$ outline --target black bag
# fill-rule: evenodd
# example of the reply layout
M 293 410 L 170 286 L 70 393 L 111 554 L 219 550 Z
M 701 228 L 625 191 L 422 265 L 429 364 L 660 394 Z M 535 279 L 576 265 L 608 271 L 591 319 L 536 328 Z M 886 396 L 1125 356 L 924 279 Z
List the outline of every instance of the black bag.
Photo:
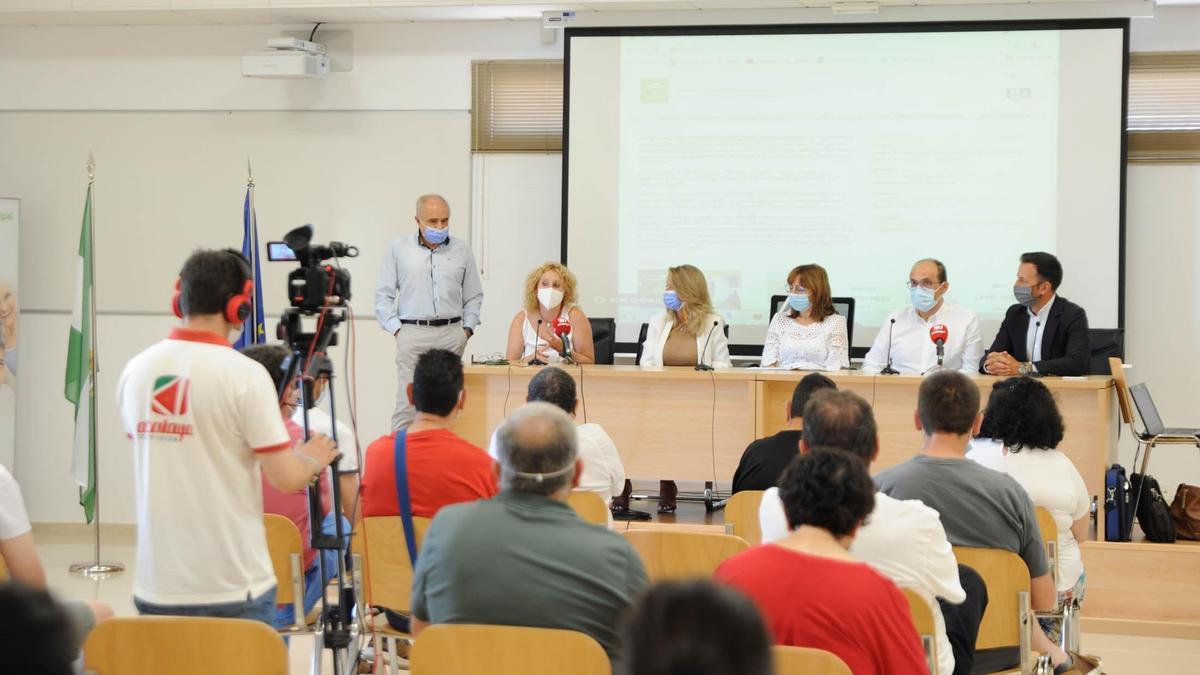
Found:
M 1135 510 L 1138 521 L 1148 541 L 1159 543 L 1174 543 L 1176 539 L 1175 527 L 1170 508 L 1162 494 L 1158 483 L 1153 476 L 1133 473 L 1130 479 L 1135 499 Z

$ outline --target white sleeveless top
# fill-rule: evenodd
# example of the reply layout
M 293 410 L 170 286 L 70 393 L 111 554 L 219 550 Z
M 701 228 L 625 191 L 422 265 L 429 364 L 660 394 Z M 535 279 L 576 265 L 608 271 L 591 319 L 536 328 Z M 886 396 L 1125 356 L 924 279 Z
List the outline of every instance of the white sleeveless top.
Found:
M 530 323 L 527 312 L 523 312 L 522 331 L 524 342 L 524 349 L 522 358 L 532 355 L 537 347 L 545 347 L 545 353 L 547 354 L 549 363 L 562 363 L 562 357 L 556 350 L 548 346 L 547 341 L 538 336 L 537 331 Z M 565 317 L 569 318 L 569 314 L 574 305 L 564 306 L 560 310 L 559 318 Z M 574 347 L 573 325 L 572 330 L 567 335 Z

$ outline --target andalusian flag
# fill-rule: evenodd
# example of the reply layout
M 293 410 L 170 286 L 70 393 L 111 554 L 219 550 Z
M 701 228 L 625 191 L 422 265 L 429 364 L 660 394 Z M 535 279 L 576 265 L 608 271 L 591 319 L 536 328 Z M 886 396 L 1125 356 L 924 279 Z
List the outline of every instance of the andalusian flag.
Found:
M 87 522 L 92 523 L 96 491 L 95 458 L 96 445 L 93 435 L 93 421 L 95 414 L 95 400 L 93 395 L 92 364 L 94 358 L 93 311 L 93 250 L 91 237 L 92 223 L 92 187 L 89 183 L 85 205 L 77 259 L 75 293 L 65 379 L 65 398 L 75 405 L 75 424 L 73 470 L 80 493 L 80 504 L 84 509 Z

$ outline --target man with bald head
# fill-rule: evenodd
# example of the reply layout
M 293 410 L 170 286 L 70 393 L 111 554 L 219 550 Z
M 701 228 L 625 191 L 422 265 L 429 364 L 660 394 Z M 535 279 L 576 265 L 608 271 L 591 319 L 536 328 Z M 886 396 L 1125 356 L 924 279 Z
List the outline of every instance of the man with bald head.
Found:
M 944 263 L 934 258 L 926 258 L 915 262 L 906 284 L 912 304 L 887 316 L 863 362 L 863 371 L 875 373 L 883 372 L 889 365 L 900 374 L 924 374 L 944 369 L 972 373 L 977 367 L 983 352 L 977 317 L 974 312 L 950 303 L 944 298 L 950 288 Z M 944 326 L 946 335 L 941 366 L 937 362 L 937 346 L 931 338 L 931 328 Z
M 618 620 L 647 582 L 643 563 L 627 541 L 615 532 L 584 522 L 565 501 L 583 472 L 583 462 L 577 455 L 577 431 L 570 415 L 552 404 L 534 401 L 515 411 L 496 432 L 500 494 L 489 500 L 445 506 L 437 513 L 423 541 L 412 583 L 412 633 L 416 635 L 431 623 L 468 623 L 565 629 L 582 632 L 594 638 L 617 664 L 619 656 Z
M 461 356 L 479 321 L 483 295 L 481 280 L 473 254 L 466 239 L 449 236 L 450 208 L 447 201 L 440 195 L 428 194 L 418 198 L 416 205 L 416 232 L 400 236 L 391 242 L 382 262 L 376 293 L 376 315 L 381 327 L 395 337 L 398 380 L 396 405 L 390 424 L 394 431 L 408 426 L 416 414 L 406 394 L 418 356 L 432 348 L 447 349 Z

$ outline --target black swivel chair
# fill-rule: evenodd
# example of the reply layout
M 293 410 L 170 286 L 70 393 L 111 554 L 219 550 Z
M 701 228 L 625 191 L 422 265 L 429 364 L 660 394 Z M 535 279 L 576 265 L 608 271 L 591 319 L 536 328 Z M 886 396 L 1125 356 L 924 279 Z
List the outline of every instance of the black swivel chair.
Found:
M 589 322 L 591 327 L 595 359 L 596 364 L 612 365 L 614 361 L 615 341 L 615 318 L 600 318 L 590 317 Z
M 1109 358 L 1114 357 L 1124 360 L 1124 329 L 1089 329 L 1089 366 L 1088 373 L 1095 375 L 1107 375 L 1111 373 Z

